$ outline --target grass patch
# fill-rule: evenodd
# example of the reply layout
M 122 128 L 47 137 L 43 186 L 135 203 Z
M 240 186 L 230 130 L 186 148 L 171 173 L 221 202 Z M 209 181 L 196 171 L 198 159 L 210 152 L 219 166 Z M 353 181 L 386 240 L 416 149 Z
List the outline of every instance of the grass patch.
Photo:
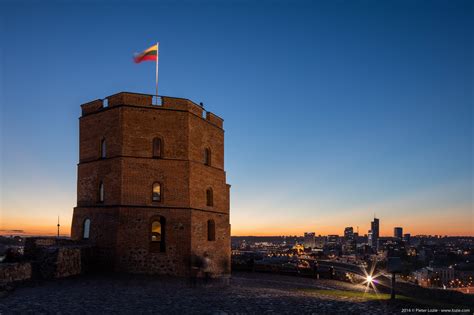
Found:
M 390 300 L 391 295 L 387 293 L 380 293 L 355 291 L 339 290 L 315 289 L 306 288 L 299 290 L 304 292 L 324 295 L 329 296 L 351 298 L 359 298 L 365 301 L 386 301 Z M 443 308 L 459 308 L 459 305 L 456 305 L 436 300 L 429 300 L 409 297 L 402 295 L 396 295 L 396 300 L 409 303 L 411 304 L 427 306 Z
M 366 300 L 390 300 L 390 294 L 384 293 L 365 292 L 357 291 L 335 290 L 311 289 L 302 289 L 302 291 L 319 294 L 333 296 L 337 297 L 358 298 Z M 396 299 L 400 300 L 404 300 L 411 301 L 412 299 L 402 295 L 396 295 Z

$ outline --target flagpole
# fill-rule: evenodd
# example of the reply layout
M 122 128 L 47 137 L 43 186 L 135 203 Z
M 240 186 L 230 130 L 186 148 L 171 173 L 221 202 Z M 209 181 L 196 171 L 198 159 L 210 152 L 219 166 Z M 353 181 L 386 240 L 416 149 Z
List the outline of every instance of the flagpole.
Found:
M 157 50 L 156 67 L 156 89 L 157 105 L 158 103 L 158 67 L 159 51 L 159 42 L 157 42 Z

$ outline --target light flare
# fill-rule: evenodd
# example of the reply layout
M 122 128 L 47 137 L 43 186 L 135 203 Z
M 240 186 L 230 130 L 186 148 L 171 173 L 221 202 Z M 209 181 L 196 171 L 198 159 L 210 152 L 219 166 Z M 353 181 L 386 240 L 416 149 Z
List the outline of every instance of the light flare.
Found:
M 376 279 L 382 274 L 379 273 L 375 274 L 375 270 L 377 261 L 375 260 L 373 264 L 371 265 L 370 270 L 371 271 L 367 271 L 366 268 L 362 268 L 363 273 L 364 271 L 365 278 L 363 282 L 366 286 L 365 287 L 364 294 L 371 290 L 373 290 L 376 295 L 378 296 L 378 291 L 376 287 L 377 281 Z

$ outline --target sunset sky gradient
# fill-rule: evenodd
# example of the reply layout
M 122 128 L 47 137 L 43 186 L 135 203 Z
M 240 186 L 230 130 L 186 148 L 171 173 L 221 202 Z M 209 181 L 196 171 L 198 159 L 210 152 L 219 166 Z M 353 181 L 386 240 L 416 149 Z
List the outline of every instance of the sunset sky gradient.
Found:
M 55 234 L 58 214 L 61 219 L 61 232 L 68 235 L 75 203 L 78 154 L 78 123 L 80 104 L 121 91 L 154 93 L 154 63 L 134 64 L 133 55 L 160 41 L 160 94 L 191 99 L 224 118 L 227 180 L 231 185 L 231 222 L 233 235 L 302 235 L 306 230 L 322 234 L 342 234 L 345 226 L 359 227 L 360 234 L 366 234 L 375 212 L 381 223 L 381 235 L 393 235 L 393 226 L 401 226 L 410 234 L 474 235 L 473 193 L 473 68 L 474 9 L 472 1 L 257 1 L 230 1 L 175 2 L 129 1 L 1 1 L 0 6 L 0 102 L 1 106 L 0 233 Z

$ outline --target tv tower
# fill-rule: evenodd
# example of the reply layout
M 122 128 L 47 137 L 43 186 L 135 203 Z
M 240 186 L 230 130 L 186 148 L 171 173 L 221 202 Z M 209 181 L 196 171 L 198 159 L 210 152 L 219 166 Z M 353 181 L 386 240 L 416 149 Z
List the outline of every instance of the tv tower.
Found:
M 60 228 L 59 216 L 58 216 L 57 231 L 57 238 L 59 238 Z

